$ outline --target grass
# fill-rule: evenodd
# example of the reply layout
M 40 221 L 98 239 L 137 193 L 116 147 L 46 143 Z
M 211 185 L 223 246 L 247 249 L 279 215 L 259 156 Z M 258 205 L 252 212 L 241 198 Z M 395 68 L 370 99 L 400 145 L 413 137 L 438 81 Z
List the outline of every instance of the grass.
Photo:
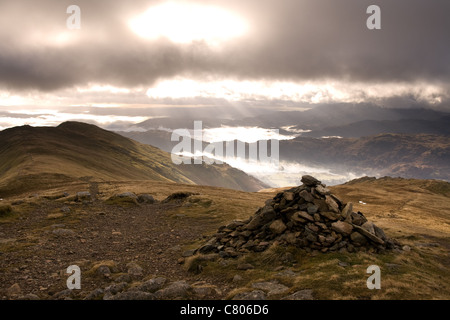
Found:
M 226 297 L 231 298 L 237 293 L 254 290 L 253 283 L 261 281 L 276 281 L 287 286 L 290 294 L 302 289 L 312 289 L 315 299 L 450 299 L 450 261 L 449 257 L 450 239 L 450 200 L 446 193 L 447 184 L 420 180 L 398 179 L 377 179 L 358 183 L 331 187 L 334 194 L 346 202 L 353 202 L 355 210 L 360 210 L 369 219 L 384 229 L 387 235 L 412 248 L 410 252 L 397 253 L 391 252 L 376 255 L 364 252 L 349 254 L 335 252 L 313 255 L 295 247 L 273 246 L 261 253 L 251 253 L 236 259 L 223 259 L 216 257 L 196 256 L 186 259 L 184 268 L 197 272 L 200 265 L 202 272 L 194 277 L 230 284 L 231 290 Z M 218 227 L 234 220 L 245 220 L 269 199 L 276 195 L 277 189 L 270 192 L 248 193 L 228 189 L 150 181 L 98 182 L 100 200 L 107 200 L 114 195 L 130 191 L 136 194 L 148 193 L 160 202 L 175 192 L 186 192 L 197 193 L 185 199 L 178 207 L 167 203 L 167 219 L 179 222 L 180 229 L 184 225 L 202 225 L 204 232 L 194 241 L 184 244 L 184 249 L 197 248 L 216 232 Z M 369 290 L 365 284 L 369 275 L 366 271 L 369 265 L 378 265 L 381 269 L 381 290 Z M 54 223 L 62 223 L 69 225 L 77 221 L 81 209 L 73 204 L 71 213 L 61 216 L 46 216 Z M 22 214 L 50 200 L 37 198 L 16 206 L 12 206 L 13 212 L 10 217 Z M 12 241 L 0 244 L 0 251 L 22 250 L 34 244 L 31 238 L 22 242 Z M 32 236 L 37 237 L 48 224 L 48 220 L 36 225 L 37 232 Z M 237 265 L 250 262 L 255 268 L 246 271 L 238 270 Z M 83 189 L 84 184 L 67 185 L 68 193 Z M 52 196 L 66 191 L 63 186 L 44 193 Z M 95 265 L 107 263 L 99 261 L 85 274 L 96 278 Z M 60 213 L 59 207 L 49 211 L 49 215 Z M 237 274 L 243 279 L 238 282 L 231 282 Z M 279 274 L 289 269 L 293 274 Z M 359 200 L 365 201 L 367 205 L 360 204 Z M 342 261 L 348 265 L 342 267 Z
M 0 218 L 6 217 L 11 215 L 13 211 L 11 205 L 0 205 Z

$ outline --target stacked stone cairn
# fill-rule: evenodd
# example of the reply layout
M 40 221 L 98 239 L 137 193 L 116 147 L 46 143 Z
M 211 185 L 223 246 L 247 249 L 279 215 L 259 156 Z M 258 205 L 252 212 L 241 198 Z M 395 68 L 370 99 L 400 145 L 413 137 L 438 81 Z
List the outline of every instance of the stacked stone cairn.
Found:
M 380 253 L 388 249 L 398 248 L 398 242 L 387 238 L 383 230 L 367 220 L 361 212 L 354 212 L 352 202 L 345 203 L 335 196 L 331 194 L 329 189 L 320 181 L 309 175 L 304 175 L 301 180 L 303 185 L 278 193 L 273 199 L 267 200 L 264 207 L 259 208 L 254 215 L 245 221 L 234 221 L 227 225 L 219 228 L 217 233 L 204 245 L 197 249 L 196 253 L 205 254 L 214 252 L 225 258 L 237 257 L 247 252 L 262 252 L 274 243 L 297 246 L 309 252 L 318 251 L 323 253 L 336 251 L 345 252 L 369 251 L 375 253 Z

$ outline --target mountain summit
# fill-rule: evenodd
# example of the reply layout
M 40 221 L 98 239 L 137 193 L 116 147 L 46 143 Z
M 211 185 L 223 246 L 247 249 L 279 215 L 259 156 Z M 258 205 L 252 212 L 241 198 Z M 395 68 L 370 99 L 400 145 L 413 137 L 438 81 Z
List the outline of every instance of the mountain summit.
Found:
M 94 125 L 77 122 L 66 122 L 56 127 L 34 127 L 26 126 L 11 128 L 0 132 L 0 195 L 5 196 L 29 190 L 37 189 L 42 185 L 88 179 L 104 181 L 154 180 L 158 181 L 205 185 L 229 188 L 246 191 L 256 191 L 266 187 L 265 184 L 241 171 L 226 164 L 220 165 L 208 165 L 204 163 L 200 165 L 176 165 L 172 163 L 170 154 L 152 146 L 142 144 L 112 132 L 100 128 Z

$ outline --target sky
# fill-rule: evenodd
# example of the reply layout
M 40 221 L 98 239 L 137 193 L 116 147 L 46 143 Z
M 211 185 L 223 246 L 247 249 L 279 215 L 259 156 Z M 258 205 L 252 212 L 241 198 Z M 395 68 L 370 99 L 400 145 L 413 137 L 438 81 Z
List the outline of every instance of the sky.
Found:
M 302 108 L 320 103 L 346 102 L 350 103 L 371 102 L 388 107 L 407 107 L 419 105 L 450 112 L 450 18 L 450 2 L 446 0 L 372 0 L 212 0 L 168 1 L 146 0 L 129 1 L 121 0 L 20 0 L 10 1 L 0 0 L 0 129 L 23 124 L 40 125 L 54 125 L 67 120 L 78 120 L 107 125 L 115 122 L 136 123 L 155 116 L 168 116 L 163 111 L 175 108 L 222 107 L 244 112 L 250 108 L 282 108 L 286 106 Z M 381 30 L 369 30 L 366 25 L 368 6 L 374 4 L 381 8 Z M 72 15 L 66 8 L 76 4 L 81 10 L 80 29 L 68 29 L 67 21 Z

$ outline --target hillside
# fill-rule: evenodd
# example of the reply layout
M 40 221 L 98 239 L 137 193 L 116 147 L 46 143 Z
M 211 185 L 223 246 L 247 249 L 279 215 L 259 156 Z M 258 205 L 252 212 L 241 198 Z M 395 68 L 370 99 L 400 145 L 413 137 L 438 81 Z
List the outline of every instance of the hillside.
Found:
M 264 252 L 254 252 L 237 258 L 225 259 L 216 254 L 189 256 L 190 249 L 197 248 L 215 234 L 220 226 L 229 225 L 234 219 L 245 220 L 279 191 L 251 193 L 221 188 L 150 181 L 98 182 L 98 199 L 90 201 L 75 201 L 75 193 L 89 188 L 89 183 L 84 182 L 41 190 L 41 196 L 18 196 L 2 203 L 2 208 L 9 205 L 12 212 L 0 211 L 0 299 L 66 299 L 243 299 L 257 293 L 259 298 L 280 299 L 387 299 L 450 299 L 450 263 L 449 259 L 450 239 L 450 184 L 442 181 L 389 178 L 376 179 L 367 177 L 329 188 L 340 200 L 353 202 L 355 211 L 361 211 L 371 221 L 384 230 L 387 236 L 400 242 L 403 247 L 398 251 L 375 254 L 369 251 L 353 253 L 337 251 L 324 254 L 291 246 L 273 245 Z M 80 266 L 82 273 L 82 290 L 67 291 L 65 269 L 74 264 Z M 367 269 L 371 264 L 381 267 L 381 290 L 370 290 L 366 287 Z M 127 199 L 111 201 L 111 197 L 125 192 L 146 193 L 152 195 L 157 202 L 139 203 Z M 173 193 L 184 194 L 184 198 L 168 201 Z M 66 191 L 70 196 L 60 196 Z
M 33 127 L 27 126 L 12 128 L 0 132 L 0 196 L 5 197 L 10 194 L 21 192 L 25 190 L 38 190 L 45 184 L 65 183 L 78 180 L 117 181 L 132 180 L 148 180 L 194 184 L 217 186 L 249 191 L 256 191 L 265 187 L 263 183 L 239 170 L 233 168 L 227 165 L 176 165 L 172 162 L 170 154 L 152 146 L 145 145 L 111 132 L 99 128 L 95 126 L 77 122 L 67 122 L 55 127 Z

